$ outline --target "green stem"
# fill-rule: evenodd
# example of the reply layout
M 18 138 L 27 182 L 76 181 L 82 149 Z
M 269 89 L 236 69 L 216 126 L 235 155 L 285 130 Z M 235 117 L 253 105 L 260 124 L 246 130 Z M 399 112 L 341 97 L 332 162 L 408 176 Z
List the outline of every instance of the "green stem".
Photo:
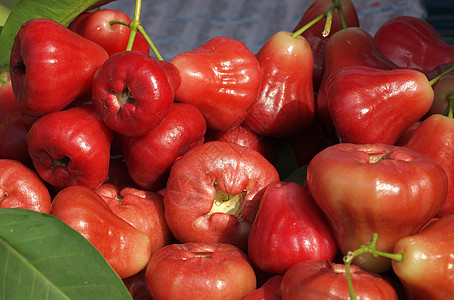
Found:
M 438 80 L 439 80 L 451 72 L 454 71 L 454 66 L 451 66 L 451 67 L 440 74 L 431 80 L 429 82 L 432 87 Z
M 333 2 L 335 5 L 337 1 L 337 9 L 338 13 L 342 28 L 344 29 L 348 27 L 348 25 L 346 23 L 345 18 L 343 12 L 342 6 L 340 2 L 340 0 L 333 0 Z
M 454 93 L 451 93 L 447 95 L 448 105 L 445 114 L 447 117 L 452 118 L 454 117 L 453 109 L 454 103 Z
M 163 58 L 154 44 L 151 39 L 145 31 L 142 25 L 141 24 L 138 28 L 139 31 L 144 37 L 150 46 L 150 47 L 155 55 L 157 59 L 161 61 L 164 60 Z
M 350 300 L 356 300 L 356 296 L 354 290 L 350 272 L 350 266 L 355 258 L 360 255 L 368 253 L 372 254 L 375 257 L 382 256 L 399 262 L 403 260 L 403 253 L 389 253 L 376 250 L 376 244 L 378 237 L 378 233 L 373 233 L 370 241 L 368 245 L 360 245 L 359 248 L 353 251 L 349 251 L 343 258 L 346 270 L 346 273 L 350 295 Z
M 324 37 L 328 36 L 330 32 L 332 21 L 332 16 L 333 12 L 335 9 L 339 9 L 341 7 L 340 0 L 333 0 L 333 5 L 328 9 L 318 16 L 293 33 L 291 37 L 296 38 L 299 36 L 309 28 L 324 18 L 327 18 L 324 29 L 322 33 Z M 341 22 L 345 23 L 345 21 L 343 15 L 340 11 L 338 16 L 342 15 L 341 20 Z M 330 19 L 328 22 L 328 17 L 330 15 Z
M 130 30 L 130 34 L 127 46 L 126 51 L 131 51 L 133 46 L 134 42 L 140 23 L 141 3 L 141 0 L 136 0 L 135 5 L 134 15 L 129 25 Z

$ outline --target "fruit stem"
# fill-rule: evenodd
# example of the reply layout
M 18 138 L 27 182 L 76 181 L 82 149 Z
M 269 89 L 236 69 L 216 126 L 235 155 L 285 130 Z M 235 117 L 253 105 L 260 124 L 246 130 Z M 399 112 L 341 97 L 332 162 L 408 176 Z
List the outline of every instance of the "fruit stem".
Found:
M 378 237 L 378 233 L 373 233 L 370 241 L 368 245 L 360 245 L 359 248 L 353 251 L 348 251 L 347 255 L 343 256 L 343 261 L 345 265 L 346 273 L 348 284 L 350 296 L 350 300 L 356 300 L 356 296 L 354 290 L 350 270 L 350 266 L 354 258 L 365 253 L 369 253 L 376 257 L 380 256 L 384 257 L 400 262 L 404 259 L 403 253 L 389 253 L 376 250 L 376 244 Z
M 340 0 L 333 0 L 333 5 L 328 9 L 318 16 L 303 26 L 292 34 L 292 38 L 297 38 L 299 36 L 309 28 L 324 18 L 326 18 L 326 21 L 324 29 L 322 33 L 323 37 L 325 37 L 329 35 L 331 28 L 332 24 L 332 20 L 333 10 L 338 9 L 339 16 L 342 24 L 343 28 L 347 28 L 343 15 Z
M 432 87 L 438 80 L 439 80 L 451 72 L 454 71 L 454 66 L 451 66 L 451 67 L 440 74 L 431 80 L 429 82 Z
M 448 102 L 448 106 L 446 110 L 445 115 L 450 118 L 453 118 L 454 116 L 453 110 L 454 102 L 454 93 L 449 93 L 447 97 Z

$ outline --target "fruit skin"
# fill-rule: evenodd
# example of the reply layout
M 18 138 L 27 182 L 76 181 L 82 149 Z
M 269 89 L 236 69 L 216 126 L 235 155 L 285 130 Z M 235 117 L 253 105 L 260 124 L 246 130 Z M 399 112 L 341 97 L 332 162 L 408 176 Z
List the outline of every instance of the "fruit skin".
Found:
M 404 146 L 423 154 L 431 158 L 439 164 L 444 170 L 448 179 L 448 187 L 446 199 L 437 214 L 437 217 L 454 213 L 454 170 L 452 167 L 454 163 L 454 119 L 445 115 L 437 114 L 433 114 L 422 121 L 419 125 L 413 132 Z
M 178 84 L 179 78 L 173 78 L 174 75 L 178 76 L 178 71 L 171 63 L 164 61 L 159 61 L 147 54 L 139 51 L 123 51 L 108 58 L 105 62 L 95 73 L 92 86 L 92 99 L 97 111 L 106 125 L 114 131 L 123 135 L 132 136 L 143 136 L 158 126 L 167 115 L 174 100 L 175 83 Z M 175 70 L 167 70 L 171 68 Z
M 102 121 L 92 105 L 74 107 L 66 110 L 50 113 L 42 117 L 35 122 L 29 132 L 26 140 L 30 157 L 37 172 L 44 181 L 57 188 L 61 188 L 73 185 L 79 185 L 94 189 L 100 186 L 106 179 L 109 171 L 110 151 L 113 138 L 113 133 Z
M 154 129 L 146 135 L 139 137 L 130 137 L 122 135 L 116 135 L 116 141 L 124 155 L 129 174 L 137 186 L 143 189 L 155 191 L 165 187 L 171 167 L 176 160 L 190 149 L 203 143 L 206 130 L 206 123 L 204 118 L 200 111 L 193 105 L 184 103 L 173 103 L 168 114 L 162 122 Z
M 405 69 L 384 70 L 365 66 L 352 66 L 343 68 L 335 72 L 328 78 L 325 89 L 328 100 L 328 110 L 337 133 L 343 142 L 361 144 L 372 144 L 376 143 L 393 144 L 397 141 L 402 132 L 425 115 L 433 104 L 434 93 L 429 81 L 425 75 L 417 70 Z
M 282 300 L 299 299 L 315 300 L 322 299 L 350 299 L 346 273 L 344 264 L 335 263 L 327 260 L 307 260 L 299 263 L 290 268 L 283 276 L 281 284 Z M 380 299 L 387 300 L 398 299 L 397 293 L 393 286 L 383 277 L 375 273 L 366 271 L 355 265 L 351 265 L 350 269 L 353 285 L 357 299 Z
M 128 223 L 114 213 L 103 199 L 94 191 L 88 188 L 80 186 L 70 186 L 59 191 L 53 200 L 50 213 L 60 219 L 81 234 L 97 248 L 111 266 L 121 278 L 126 278 L 138 273 L 145 268 L 151 256 L 151 245 L 149 237 L 143 232 Z
M 338 13 L 334 10 L 330 34 L 328 37 L 323 37 L 322 33 L 324 29 L 325 24 L 324 20 L 319 21 L 301 34 L 305 38 L 306 38 L 311 47 L 314 57 L 313 79 L 314 91 L 318 91 L 321 83 L 324 71 L 324 56 L 326 44 L 329 36 L 342 29 L 342 27 Z M 333 0 L 314 0 L 310 6 L 308 7 L 295 27 L 293 33 L 329 9 L 333 4 Z M 344 17 L 348 27 L 359 27 L 359 20 L 355 6 L 351 0 L 341 0 L 342 10 Z
M 338 252 L 338 248 L 333 234 L 325 217 L 314 201 L 306 188 L 294 182 L 274 182 L 267 186 L 260 202 L 256 217 L 250 231 L 248 242 L 248 255 L 255 266 L 270 274 L 283 274 L 290 268 L 301 261 L 319 259 L 333 260 Z
M 168 225 L 177 240 L 181 243 L 191 242 L 212 243 L 230 243 L 245 251 L 247 246 L 249 232 L 265 188 L 268 184 L 279 180 L 279 174 L 273 165 L 259 153 L 255 151 L 236 144 L 219 141 L 211 141 L 195 147 L 187 152 L 172 165 L 164 197 L 165 214 Z
M 241 41 L 222 36 L 217 36 L 204 43 L 196 49 L 178 54 L 169 61 L 176 66 L 181 76 L 181 85 L 176 90 L 175 97 L 177 101 L 192 104 L 200 110 L 206 119 L 208 128 L 216 130 L 225 130 L 238 126 L 245 118 L 249 107 L 255 101 L 261 82 L 261 73 L 260 66 L 254 54 Z
M 121 21 L 129 24 L 131 21 L 130 17 L 121 11 L 109 9 L 100 9 L 92 12 L 87 11 L 81 14 L 72 21 L 68 26 L 69 29 L 94 42 L 102 46 L 107 52 L 109 56 L 126 50 L 130 34 L 130 27 L 120 24 L 109 25 L 109 21 Z M 141 51 L 148 54 L 150 51 L 150 47 L 148 43 L 141 33 L 137 32 L 132 49 L 132 50 Z
M 57 22 L 50 19 L 39 18 L 27 21 L 20 28 L 15 37 L 11 52 L 10 64 L 11 68 L 11 78 L 14 94 L 23 114 L 26 128 L 29 129 L 35 120 L 48 113 L 62 110 L 77 98 L 91 95 L 92 82 L 95 72 L 108 58 L 107 52 L 99 45 L 79 35 Z
M 243 300 L 281 300 L 281 282 L 284 275 L 278 274 L 280 275 L 275 275 L 267 279 L 261 286 L 256 289 L 252 291 L 243 298 Z
M 254 131 L 262 136 L 285 137 L 294 137 L 301 133 L 311 125 L 315 115 L 315 106 L 313 85 L 312 81 L 313 59 L 311 47 L 305 38 L 301 36 L 294 38 L 291 32 L 281 31 L 276 33 L 264 44 L 256 55 L 262 72 L 262 80 L 257 98 L 249 108 L 245 123 Z
M 20 208 L 32 210 L 43 213 L 49 213 L 51 208 L 51 196 L 46 186 L 39 176 L 31 169 L 20 161 L 9 159 L 0 159 L 0 208 Z
M 446 42 L 430 23 L 421 18 L 410 16 L 397 16 L 383 24 L 376 32 L 374 38 L 382 53 L 397 65 L 402 68 L 408 68 L 418 70 L 426 74 L 439 65 L 445 63 L 454 62 L 454 47 Z
M 376 246 L 377 250 L 391 252 L 396 242 L 403 237 L 416 233 L 436 214 L 445 200 L 448 186 L 447 176 L 442 167 L 429 157 L 405 147 L 381 144 L 356 144 L 342 143 L 324 149 L 312 159 L 307 170 L 307 185 L 314 199 L 327 218 L 342 254 L 355 250 L 361 245 L 368 244 L 373 233 L 377 233 L 379 237 Z M 352 261 L 367 271 L 384 272 L 391 269 L 391 260 L 383 257 L 375 258 L 368 254 L 362 254 Z
M 403 285 L 407 293 L 407 299 L 447 299 L 451 298 L 454 292 L 454 287 L 452 284 L 454 273 L 452 267 L 452 250 L 454 246 L 454 215 L 450 214 L 442 217 L 433 221 L 420 232 L 404 237 L 397 242 L 394 248 L 394 253 L 403 253 L 403 261 L 392 261 L 393 270 Z
M 233 299 L 241 299 L 256 287 L 256 277 L 253 269 L 245 253 L 233 245 L 220 243 L 215 244 L 205 243 L 186 243 L 182 244 L 172 244 L 159 249 L 151 258 L 146 268 L 145 279 L 148 288 L 154 299 Z

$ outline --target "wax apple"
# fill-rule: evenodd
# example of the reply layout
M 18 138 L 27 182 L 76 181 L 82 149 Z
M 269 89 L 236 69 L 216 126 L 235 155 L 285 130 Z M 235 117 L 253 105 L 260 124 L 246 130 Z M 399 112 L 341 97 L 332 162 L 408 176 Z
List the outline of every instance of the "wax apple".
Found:
M 174 100 L 174 91 L 179 83 L 178 71 L 171 63 L 164 61 L 159 61 L 147 54 L 139 51 L 125 51 L 111 56 L 97 71 L 93 79 L 92 96 L 93 102 L 98 112 L 107 126 L 118 133 L 129 136 L 142 136 L 154 129 L 167 115 Z
M 312 198 L 307 189 L 296 183 L 290 182 L 277 182 L 268 184 L 262 197 L 256 218 L 251 228 L 248 241 L 248 255 L 255 266 L 270 274 L 283 274 L 292 266 L 302 261 L 320 259 L 333 260 L 338 251 L 336 241 L 325 217 Z
M 340 138 L 344 142 L 361 144 L 374 143 L 394 144 L 403 131 L 425 115 L 433 104 L 434 94 L 431 84 L 425 75 L 417 70 L 407 69 L 384 70 L 365 66 L 352 66 L 340 69 L 329 77 L 326 83 L 325 90 L 328 101 L 328 109 L 335 129 Z
M 110 24 L 111 21 L 118 21 L 126 23 L 130 23 L 131 21 L 130 17 L 123 12 L 117 10 L 107 9 L 101 9 L 91 12 L 88 11 L 81 14 L 72 21 L 68 26 L 69 29 L 102 46 L 107 52 L 111 56 L 116 53 L 121 52 L 126 50 L 130 34 L 130 30 L 128 26 L 121 24 Z M 149 44 L 140 32 L 137 32 L 132 48 L 132 50 L 141 51 L 148 54 L 150 50 Z
M 18 160 L 27 165 L 27 166 L 31 166 L 31 162 L 26 143 L 26 139 L 27 133 L 20 108 L 16 100 L 12 89 L 12 85 L 11 81 L 8 81 L 0 87 L 0 104 L 1 108 L 0 113 L 0 158 Z
M 312 196 L 327 218 L 340 249 L 344 255 L 350 250 L 356 249 L 359 245 L 367 243 L 375 231 L 380 237 L 377 243 L 377 249 L 390 252 L 399 239 L 419 231 L 430 219 L 434 217 L 445 200 L 448 186 L 447 176 L 442 167 L 429 157 L 407 148 L 381 144 L 356 144 L 342 143 L 326 148 L 314 157 L 307 168 L 307 183 Z M 376 259 L 364 253 L 355 260 L 356 264 L 367 270 L 378 272 L 383 272 L 391 268 L 391 260 L 384 258 Z
M 92 82 L 95 72 L 105 61 L 108 57 L 107 52 L 99 45 L 77 34 L 54 20 L 38 18 L 30 20 L 24 23 L 16 34 L 12 48 L 10 61 L 11 71 L 11 78 L 14 94 L 23 114 L 27 129 L 38 118 L 48 113 L 58 111 L 67 106 L 78 97 L 91 94 Z
M 281 282 L 284 275 L 278 274 L 280 275 L 275 275 L 266 280 L 261 286 L 256 289 L 252 291 L 243 298 L 243 300 L 281 300 Z
M 144 136 L 138 137 L 131 137 L 118 135 L 116 140 L 124 155 L 129 174 L 136 184 L 143 189 L 152 190 L 164 188 L 172 165 L 177 158 L 193 147 L 203 143 L 206 130 L 206 123 L 204 118 L 200 111 L 193 105 L 184 103 L 173 103 L 168 114 L 162 122 L 153 130 Z
M 402 68 L 409 68 L 418 70 L 424 73 L 428 73 L 438 65 L 454 61 L 454 47 L 446 42 L 430 23 L 421 18 L 410 16 L 398 16 L 384 23 L 376 32 L 374 38 L 382 53 L 397 65 Z
M 123 279 L 123 282 L 131 295 L 132 299 L 139 300 L 153 300 L 145 282 L 145 269 L 130 277 L 126 278 Z
M 454 170 L 452 167 L 454 163 L 454 118 L 439 114 L 435 114 L 430 116 L 426 119 L 414 130 L 412 135 L 404 145 L 405 146 L 413 150 L 421 153 L 431 158 L 439 164 L 443 168 L 447 175 L 448 181 L 448 189 L 446 199 L 437 214 L 439 216 L 450 214 L 454 214 Z
M 450 101 L 454 99 L 454 72 L 451 72 L 445 75 L 440 78 L 432 85 L 434 92 L 434 100 L 432 105 L 425 117 L 427 117 L 433 114 L 447 114 L 450 105 Z M 428 79 L 432 80 L 446 71 L 450 68 L 454 66 L 454 62 L 442 64 L 437 67 L 427 74 Z
M 145 268 L 151 256 L 151 245 L 149 237 L 143 232 L 128 223 L 114 213 L 103 199 L 94 191 L 88 188 L 80 186 L 71 186 L 61 189 L 53 200 L 50 213 L 60 219 L 81 234 L 97 248 L 111 266 L 121 278 L 126 278 L 132 276 Z
M 20 208 L 32 210 L 44 213 L 49 213 L 51 206 L 51 197 L 46 186 L 37 173 L 19 161 L 10 159 L 0 159 L 0 208 Z
M 206 119 L 208 128 L 218 130 L 225 130 L 239 125 L 246 118 L 247 110 L 256 98 L 261 80 L 261 73 L 260 66 L 254 54 L 240 41 L 226 37 L 219 36 L 209 40 L 196 49 L 178 54 L 170 62 L 176 66 L 181 75 L 181 85 L 176 91 L 175 98 L 180 102 L 192 104 L 199 108 Z
M 156 193 L 149 191 L 142 190 L 131 187 L 125 187 L 121 188 L 115 185 L 105 183 L 95 190 L 98 195 L 100 195 L 114 213 L 136 228 L 147 234 L 151 243 L 151 252 L 152 254 L 160 248 L 168 244 L 172 241 L 172 236 L 165 220 L 164 213 L 163 197 Z
M 309 300 L 328 299 L 351 299 L 350 297 L 346 273 L 344 265 L 325 260 L 309 260 L 298 263 L 288 270 L 283 276 L 281 284 L 282 300 L 295 299 L 305 299 Z M 398 299 L 398 294 L 392 285 L 383 277 L 375 273 L 366 271 L 353 264 L 350 271 L 355 292 L 357 299 L 381 299 L 385 300 Z
M 152 256 L 147 266 L 145 276 L 146 283 L 151 294 L 154 299 L 240 299 L 256 288 L 256 277 L 247 257 L 241 250 L 230 244 L 184 243 L 186 244 L 174 244 L 163 247 Z
M 314 92 L 312 79 L 313 59 L 311 47 L 305 38 L 301 36 L 292 36 L 292 32 L 280 31 L 275 34 L 264 44 L 256 55 L 262 72 L 262 79 L 257 98 L 248 110 L 245 122 L 250 128 L 262 136 L 285 137 L 292 137 L 298 135 L 310 126 L 314 118 L 315 112 Z
M 165 214 L 167 222 L 176 239 L 182 243 L 189 242 L 218 243 L 230 243 L 246 251 L 249 232 L 265 188 L 268 184 L 279 180 L 279 176 L 274 166 L 258 152 L 236 144 L 217 141 L 211 141 L 193 148 L 187 152 L 172 165 L 164 197 Z
M 259 135 L 243 122 L 239 125 L 233 128 L 223 131 L 216 130 L 212 130 L 208 129 L 205 135 L 205 141 L 221 141 L 235 143 L 240 145 L 254 150 L 260 153 L 265 157 L 270 160 L 272 160 L 276 153 L 276 145 L 277 141 L 274 137 L 263 136 Z
M 306 38 L 311 47 L 314 57 L 313 80 L 314 90 L 318 91 L 323 76 L 324 68 L 324 55 L 326 44 L 328 38 L 322 35 L 325 25 L 324 18 L 322 20 L 316 23 L 303 32 L 302 37 Z M 304 13 L 293 31 L 296 31 L 329 9 L 333 4 L 333 0 L 314 0 Z M 359 21 L 356 9 L 351 0 L 339 0 L 342 7 L 342 13 L 346 22 L 347 27 L 359 27 Z M 333 34 L 343 28 L 339 16 L 338 11 L 334 11 L 332 21 L 330 28 L 330 34 Z
M 401 253 L 403 257 L 402 261 L 392 260 L 393 270 L 403 284 L 406 291 L 408 299 L 448 299 L 454 294 L 454 287 L 452 284 L 453 273 L 452 264 L 452 253 L 454 237 L 454 215 L 447 215 L 437 220 L 432 222 L 420 232 L 403 238 L 397 242 L 394 248 L 394 253 Z
M 385 70 L 398 69 L 397 65 L 383 55 L 374 40 L 373 36 L 361 27 L 349 27 L 340 30 L 332 34 L 328 39 L 325 46 L 324 67 L 324 72 L 316 100 L 316 104 L 317 118 L 326 125 L 331 125 L 331 119 L 328 108 L 328 98 L 325 89 L 326 82 L 329 76 L 338 70 L 350 66 L 365 66 Z
M 35 122 L 29 132 L 26 139 L 29 153 L 35 168 L 42 179 L 55 187 L 60 188 L 72 185 L 81 185 L 93 189 L 97 188 L 106 180 L 109 170 L 110 150 L 113 137 L 113 133 L 102 121 L 93 106 L 87 105 L 47 114 Z

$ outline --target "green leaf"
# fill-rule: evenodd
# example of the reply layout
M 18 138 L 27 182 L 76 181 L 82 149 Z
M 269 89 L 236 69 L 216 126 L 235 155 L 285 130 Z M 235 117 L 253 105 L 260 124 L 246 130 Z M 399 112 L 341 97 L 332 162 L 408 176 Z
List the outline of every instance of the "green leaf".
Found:
M 0 36 L 0 71 L 9 71 L 9 61 L 11 49 L 14 41 L 14 38 L 21 25 L 28 20 L 36 18 L 46 18 L 53 19 L 66 26 L 79 14 L 88 9 L 92 9 L 113 1 L 114 0 L 29 0 L 20 0 L 17 3 L 9 14 L 3 27 Z
M 24 209 L 14 208 L 0 208 L 0 299 L 131 299 L 131 296 L 122 281 L 96 248 L 79 233 L 54 216 Z

